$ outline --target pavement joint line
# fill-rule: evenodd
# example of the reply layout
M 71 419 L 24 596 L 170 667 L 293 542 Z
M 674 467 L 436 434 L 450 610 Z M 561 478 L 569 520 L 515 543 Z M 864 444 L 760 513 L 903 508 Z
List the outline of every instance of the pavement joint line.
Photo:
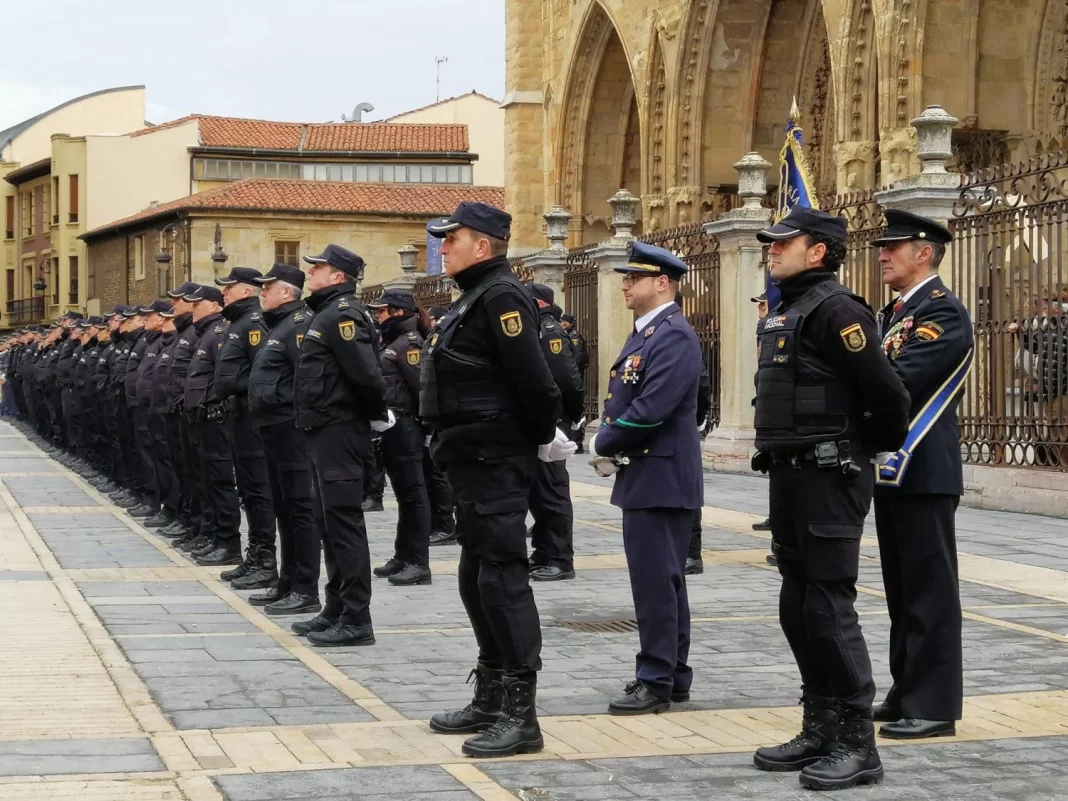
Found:
M 518 797 L 514 795 L 488 776 L 474 764 L 466 763 L 456 763 L 442 764 L 441 767 L 453 777 L 483 801 L 518 801 Z

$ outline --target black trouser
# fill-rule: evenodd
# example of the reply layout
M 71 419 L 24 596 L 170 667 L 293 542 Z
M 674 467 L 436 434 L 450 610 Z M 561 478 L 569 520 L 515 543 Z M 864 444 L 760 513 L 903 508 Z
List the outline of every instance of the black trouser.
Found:
M 153 453 L 153 440 L 149 420 L 149 413 L 147 407 L 138 405 L 134 409 L 134 415 L 136 426 L 135 437 L 142 485 L 146 504 L 158 508 L 161 504 L 161 494 L 155 467 L 155 457 Z
M 240 508 L 235 486 L 233 463 L 227 427 L 219 421 L 205 419 L 203 409 L 197 409 L 190 430 L 193 444 L 200 456 L 201 464 L 198 471 L 201 518 L 200 534 L 213 537 L 218 544 L 236 551 L 240 551 Z
M 119 417 L 119 420 L 123 462 L 123 471 L 127 484 L 139 493 L 143 493 L 143 474 L 140 464 L 140 457 L 137 445 L 136 417 L 135 408 L 124 396 Z
M 366 528 L 362 510 L 364 473 L 370 450 L 370 434 L 358 430 L 354 422 L 329 425 L 305 432 L 313 469 L 312 500 L 317 527 L 321 534 L 327 572 L 326 601 L 322 615 L 345 624 L 370 625 L 371 570 Z
M 275 517 L 263 447 L 259 434 L 253 425 L 246 408 L 234 408 L 227 413 L 227 420 L 230 430 L 232 446 L 232 457 L 236 480 L 237 491 L 244 509 L 248 525 L 248 546 L 250 554 L 265 552 L 275 555 Z
M 177 515 L 179 508 L 179 499 L 178 482 L 176 474 L 175 458 L 168 435 L 168 425 L 166 416 L 155 412 L 149 412 L 148 421 L 152 442 L 152 449 L 157 485 L 161 504 L 166 514 L 172 517 Z
M 48 414 L 55 444 L 61 448 L 65 448 L 67 443 L 62 410 L 62 395 L 65 390 L 58 384 L 53 384 L 53 391 L 50 396 L 50 400 L 46 404 Z
M 292 591 L 305 595 L 317 597 L 320 571 L 320 533 L 316 526 L 312 500 L 312 467 L 303 430 L 297 429 L 292 421 L 261 427 L 259 431 L 264 448 L 280 542 L 279 575 L 277 587 L 281 593 Z
M 901 710 L 901 717 L 944 721 L 961 719 L 963 694 L 961 621 L 954 519 L 959 497 L 947 495 L 904 495 L 894 488 L 876 491 L 875 513 L 885 594 L 891 623 L 889 661 L 893 684 L 886 697 L 887 704 Z
M 454 462 L 446 466 L 449 482 L 456 496 L 458 511 L 458 538 L 461 548 L 458 576 L 459 591 L 479 646 L 479 662 L 491 668 L 502 669 L 517 676 L 529 676 L 542 669 L 540 656 L 542 641 L 539 616 L 529 581 L 525 526 L 530 486 L 535 468 L 536 455 L 529 455 Z
M 663 508 L 623 509 L 623 537 L 641 649 L 636 656 L 635 677 L 647 685 L 657 697 L 667 700 L 673 692 L 689 692 L 692 682 L 692 670 L 688 664 L 690 641 L 690 613 L 684 570 L 692 516 L 691 509 Z
M 382 451 L 382 442 L 378 435 L 372 440 L 367 460 L 364 466 L 363 491 L 364 497 L 381 502 L 383 498 L 385 489 L 385 478 L 386 474 L 384 469 Z
M 870 709 L 875 691 L 868 651 L 855 609 L 860 542 L 865 517 L 871 504 L 875 476 L 870 465 L 864 466 L 861 476 L 853 478 L 844 477 L 838 468 L 820 468 L 813 462 L 802 462 L 799 469 L 788 463 L 775 463 L 770 470 L 770 514 L 773 539 L 780 547 L 778 567 L 783 579 L 779 607 L 780 622 L 798 666 L 805 691 L 836 698 L 846 705 L 863 710 Z
M 690 559 L 702 560 L 702 508 L 693 510 L 691 521 L 690 538 L 687 556 Z
M 529 499 L 530 511 L 534 519 L 531 541 L 533 552 L 531 560 L 533 564 L 557 567 L 566 571 L 573 570 L 573 508 L 570 496 L 569 476 L 566 461 L 546 462 L 538 460 L 531 485 Z
M 398 505 L 398 519 L 396 533 L 394 558 L 404 563 L 425 567 L 429 566 L 429 538 L 431 530 L 431 514 L 422 464 L 424 433 L 422 427 L 412 415 L 398 413 L 394 426 L 382 434 L 381 448 L 382 460 L 389 477 Z
M 444 472 L 435 465 L 430 455 L 430 448 L 424 445 L 422 451 L 423 472 L 426 485 L 431 514 L 431 531 L 436 532 L 455 533 L 454 499 L 452 491 Z
M 184 524 L 188 524 L 195 529 L 199 524 L 196 501 L 194 470 L 198 469 L 193 460 L 189 438 L 188 423 L 183 412 L 177 411 L 166 415 L 165 419 L 168 444 L 172 457 L 177 496 L 177 518 Z

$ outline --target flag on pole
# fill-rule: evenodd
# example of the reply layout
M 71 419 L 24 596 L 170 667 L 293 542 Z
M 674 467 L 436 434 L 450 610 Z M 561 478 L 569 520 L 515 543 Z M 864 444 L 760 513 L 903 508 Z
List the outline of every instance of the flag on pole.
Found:
M 775 223 L 785 216 L 796 206 L 819 209 L 818 201 L 810 170 L 803 149 L 803 133 L 799 123 L 799 111 L 794 98 L 785 132 L 786 140 L 780 152 L 780 176 Z M 779 292 L 769 273 L 766 278 L 766 287 L 769 309 L 774 309 L 780 302 Z

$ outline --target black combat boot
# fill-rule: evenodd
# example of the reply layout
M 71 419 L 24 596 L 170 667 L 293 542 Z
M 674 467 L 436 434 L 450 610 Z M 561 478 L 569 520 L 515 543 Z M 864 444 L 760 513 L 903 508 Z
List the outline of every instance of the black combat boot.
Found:
M 536 686 L 536 674 L 527 679 L 522 679 L 506 674 L 503 678 L 504 702 L 500 719 L 485 731 L 465 741 L 462 746 L 462 751 L 465 755 L 475 757 L 504 757 L 524 753 L 536 753 L 543 749 L 544 743 L 535 710 Z
M 851 788 L 859 784 L 877 784 L 884 777 L 884 770 L 876 747 L 874 729 L 870 709 L 846 707 L 839 716 L 839 728 L 837 741 L 831 754 L 803 769 L 800 775 L 800 784 L 805 788 L 817 790 L 838 790 Z
M 834 748 L 838 730 L 838 719 L 836 703 L 833 698 L 808 694 L 801 699 L 804 706 L 801 732 L 787 743 L 758 749 L 754 755 L 754 764 L 758 769 L 779 772 L 800 770 L 830 755 Z
M 238 590 L 262 589 L 274 586 L 278 580 L 277 564 L 275 551 L 260 546 L 251 557 L 251 568 L 246 575 L 231 580 L 231 589 Z
M 246 549 L 244 560 L 234 568 L 220 572 L 220 580 L 229 582 L 245 576 L 255 567 L 254 560 L 255 554 L 251 546 Z
M 503 702 L 503 671 L 479 664 L 469 675 L 468 683 L 474 680 L 474 695 L 472 701 L 463 709 L 435 714 L 429 721 L 430 728 L 436 732 L 452 734 L 481 732 L 487 729 L 499 720 Z

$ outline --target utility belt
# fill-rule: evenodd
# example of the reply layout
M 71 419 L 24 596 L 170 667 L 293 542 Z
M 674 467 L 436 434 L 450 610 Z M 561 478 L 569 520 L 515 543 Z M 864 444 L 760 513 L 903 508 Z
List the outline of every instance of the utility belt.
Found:
M 234 395 L 222 402 L 227 410 L 236 412 L 248 409 L 248 402 L 247 395 Z
M 824 442 L 802 448 L 782 450 L 767 453 L 758 452 L 752 457 L 751 464 L 753 469 L 766 474 L 772 466 L 788 465 L 799 471 L 813 462 L 818 469 L 839 470 L 845 478 L 856 479 L 862 475 L 864 469 L 854 460 L 850 442 L 846 440 Z
M 189 420 L 193 423 L 212 422 L 220 424 L 224 423 L 227 418 L 227 411 L 223 402 L 216 401 L 190 409 L 186 410 Z

